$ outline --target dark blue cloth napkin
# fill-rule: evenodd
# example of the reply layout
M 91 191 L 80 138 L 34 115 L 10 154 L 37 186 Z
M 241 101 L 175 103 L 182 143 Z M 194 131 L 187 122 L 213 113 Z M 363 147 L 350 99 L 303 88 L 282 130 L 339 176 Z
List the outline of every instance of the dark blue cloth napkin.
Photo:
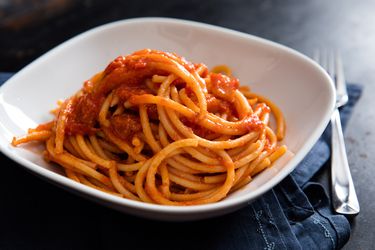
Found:
M 330 200 L 327 192 L 321 184 L 315 182 L 311 182 L 311 178 L 324 166 L 329 166 L 328 160 L 330 156 L 329 139 L 331 135 L 328 128 L 306 157 L 290 175 L 274 188 L 246 207 L 234 213 L 216 218 L 193 222 L 173 223 L 147 220 L 121 214 L 109 215 L 93 214 L 97 225 L 91 234 L 93 238 L 104 240 L 106 249 L 123 247 L 130 249 L 260 249 L 268 250 L 279 249 L 339 249 L 348 241 L 350 234 L 350 226 L 347 219 L 343 216 L 334 214 L 330 206 Z M 348 89 L 350 102 L 342 108 L 341 113 L 342 123 L 344 127 L 350 116 L 351 112 L 362 92 L 362 86 L 349 84 Z M 0 85 L 10 77 L 12 73 L 0 73 Z M 70 228 L 71 233 L 80 233 L 79 228 Z

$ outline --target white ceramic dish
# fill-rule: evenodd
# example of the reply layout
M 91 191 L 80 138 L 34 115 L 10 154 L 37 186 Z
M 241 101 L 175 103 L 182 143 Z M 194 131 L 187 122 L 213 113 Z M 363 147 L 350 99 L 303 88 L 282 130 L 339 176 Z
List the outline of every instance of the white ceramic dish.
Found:
M 142 18 L 121 21 L 98 27 L 82 34 L 58 46 L 35 61 L 16 74 L 0 88 L 0 148 L 3 153 L 37 175 L 66 189 L 104 205 L 131 214 L 154 219 L 180 221 L 207 218 L 231 212 L 254 200 L 277 184 L 290 173 L 308 152 L 324 130 L 334 106 L 334 89 L 330 78 L 316 63 L 299 53 L 283 46 L 257 37 L 218 27 L 187 21 L 162 18 Z M 97 72 L 105 68 L 108 63 L 119 55 L 125 55 L 142 48 L 150 48 L 175 52 L 194 62 L 203 62 L 209 66 L 220 64 L 226 64 L 230 66 L 242 84 L 249 84 L 253 90 L 270 98 L 282 108 L 287 122 L 287 134 L 284 142 L 295 155 L 292 157 L 280 159 L 275 166 L 260 174 L 250 184 L 221 201 L 213 204 L 183 207 L 153 205 L 119 198 L 77 183 L 65 177 L 59 169 L 44 162 L 39 154 L 42 147 L 35 144 L 15 148 L 9 145 L 13 136 L 25 134 L 28 128 L 50 119 L 49 110 L 55 106 L 56 100 L 68 97 L 81 87 L 83 82 Z

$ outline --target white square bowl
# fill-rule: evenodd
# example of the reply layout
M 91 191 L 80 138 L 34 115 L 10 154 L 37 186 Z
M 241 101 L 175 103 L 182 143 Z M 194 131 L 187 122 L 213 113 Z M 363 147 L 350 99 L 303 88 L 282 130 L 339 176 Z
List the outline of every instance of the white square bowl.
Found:
M 309 151 L 322 133 L 328 122 L 335 100 L 333 84 L 326 72 L 310 59 L 295 51 L 279 44 L 246 34 L 209 25 L 188 21 L 163 18 L 139 18 L 115 22 L 88 31 L 64 43 L 45 54 L 16 74 L 0 88 L 0 148 L 3 153 L 40 177 L 89 199 L 127 213 L 153 219 L 182 221 L 206 218 L 220 215 L 236 210 L 254 200 L 277 184 L 291 172 Z M 205 205 L 178 207 L 149 204 L 116 197 L 77 183 L 65 177 L 60 169 L 44 162 L 40 154 L 42 147 L 36 144 L 31 144 L 16 148 L 9 145 L 13 136 L 25 134 L 28 128 L 51 119 L 48 112 L 56 106 L 56 101 L 70 96 L 82 86 L 83 82 L 106 67 L 108 63 L 119 55 L 125 55 L 144 48 L 149 48 L 173 52 L 183 56 L 193 62 L 202 62 L 210 67 L 220 64 L 229 65 L 233 70 L 234 75 L 240 79 L 241 85 L 249 85 L 253 91 L 268 97 L 276 103 L 284 113 L 287 125 L 287 131 L 284 142 L 295 155 L 278 160 L 275 165 L 258 175 L 250 184 L 219 202 Z

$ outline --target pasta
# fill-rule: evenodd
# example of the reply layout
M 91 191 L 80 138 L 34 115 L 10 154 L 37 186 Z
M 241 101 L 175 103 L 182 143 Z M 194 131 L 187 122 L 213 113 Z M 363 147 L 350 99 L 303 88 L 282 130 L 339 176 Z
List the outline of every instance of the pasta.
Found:
M 175 54 L 155 50 L 145 49 L 126 56 L 120 56 L 110 63 L 104 71 L 100 72 L 84 83 L 82 88 L 71 97 L 58 104 L 58 108 L 52 111 L 55 119 L 29 130 L 27 134 L 18 138 L 14 137 L 12 142 L 14 146 L 32 141 L 40 141 L 45 143 L 44 159 L 58 164 L 64 169 L 67 177 L 75 181 L 107 193 L 134 200 L 165 205 L 195 205 L 216 202 L 223 199 L 230 193 L 241 188 L 251 181 L 253 177 L 268 167 L 286 152 L 286 146 L 279 143 L 285 135 L 285 124 L 282 112 L 276 105 L 266 98 L 250 91 L 250 88 L 239 86 L 239 80 L 232 76 L 230 68 L 222 64 L 209 71 L 204 64 L 194 64 Z M 275 129 L 270 125 L 271 115 L 275 118 Z

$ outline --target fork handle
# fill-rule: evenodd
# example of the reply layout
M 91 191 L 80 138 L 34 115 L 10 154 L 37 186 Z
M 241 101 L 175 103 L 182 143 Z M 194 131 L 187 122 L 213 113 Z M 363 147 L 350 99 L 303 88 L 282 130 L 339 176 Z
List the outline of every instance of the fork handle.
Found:
M 355 190 L 353 182 L 348 163 L 344 140 L 340 118 L 340 114 L 338 108 L 335 109 L 331 117 L 331 121 L 332 135 L 331 141 L 332 152 L 331 161 L 332 195 L 332 199 L 333 207 L 337 213 L 351 215 L 355 215 L 359 213 L 360 209 L 358 199 Z

